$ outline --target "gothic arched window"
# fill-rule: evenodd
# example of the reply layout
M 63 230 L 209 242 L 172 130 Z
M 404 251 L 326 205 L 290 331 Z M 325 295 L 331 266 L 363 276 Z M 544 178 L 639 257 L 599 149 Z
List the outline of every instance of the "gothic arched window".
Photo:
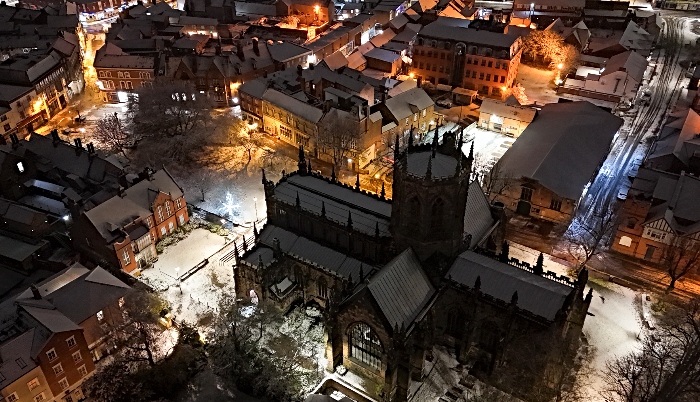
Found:
M 455 338 L 461 338 L 462 335 L 465 328 L 466 321 L 464 316 L 464 312 L 458 308 L 453 308 L 448 312 L 447 319 L 447 324 L 446 333 L 451 336 Z
M 377 334 L 366 324 L 361 322 L 352 326 L 349 335 L 349 344 L 350 356 L 356 359 L 362 363 L 370 367 L 378 370 L 381 365 L 382 348 Z
M 320 277 L 317 282 L 317 288 L 319 297 L 324 298 L 322 299 L 327 299 L 328 295 L 328 289 L 326 280 L 322 277 Z
M 418 226 L 420 221 L 421 211 L 421 207 L 420 202 L 417 197 L 411 197 L 407 202 L 407 213 L 406 220 L 414 226 Z
M 430 223 L 432 231 L 439 232 L 444 230 L 445 219 L 444 221 L 445 202 L 439 197 L 433 204 L 431 208 L 431 219 Z

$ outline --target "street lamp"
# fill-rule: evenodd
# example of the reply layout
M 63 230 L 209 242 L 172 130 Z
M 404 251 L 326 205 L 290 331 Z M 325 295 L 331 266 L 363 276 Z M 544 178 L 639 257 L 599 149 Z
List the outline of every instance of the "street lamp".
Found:
M 176 277 L 178 281 L 178 287 L 180 291 L 180 292 L 182 295 L 181 280 L 179 276 L 179 267 L 176 267 L 175 269 L 176 273 Z
M 257 223 L 258 219 L 257 204 L 257 197 L 254 197 L 255 216 L 255 220 Z

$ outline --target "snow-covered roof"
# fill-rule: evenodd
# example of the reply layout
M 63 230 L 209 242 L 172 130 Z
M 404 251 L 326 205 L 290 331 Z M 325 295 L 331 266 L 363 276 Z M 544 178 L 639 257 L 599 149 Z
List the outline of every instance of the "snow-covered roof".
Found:
M 268 44 L 267 48 L 273 60 L 284 62 L 291 59 L 297 58 L 306 54 L 310 54 L 310 50 L 304 47 L 288 42 L 283 42 L 281 43 L 276 43 Z
M 380 47 L 391 40 L 392 38 L 396 36 L 396 34 L 393 30 L 389 29 L 386 29 L 380 34 L 371 39 L 370 42 L 376 47 Z
M 48 328 L 55 332 L 59 325 L 70 327 L 69 322 L 76 326 L 100 311 L 115 303 L 129 291 L 130 287 L 116 278 L 99 266 L 91 271 L 77 263 L 37 286 L 41 296 L 41 300 L 34 299 L 31 289 L 27 289 L 16 298 L 16 302 L 21 305 L 33 316 Z M 56 314 L 62 315 L 65 319 L 61 318 Z M 39 309 L 48 311 L 38 311 Z
M 271 88 L 266 90 L 263 96 L 264 100 L 269 102 L 276 106 L 288 111 L 294 115 L 316 124 L 322 118 L 323 114 L 322 110 L 310 105 L 284 93 Z
M 435 289 L 424 272 L 416 255 L 409 247 L 383 267 L 378 273 L 371 277 L 367 286 L 382 312 L 392 327 L 407 328 L 425 307 L 435 293 Z
M 518 38 L 517 36 L 483 30 L 468 28 L 469 20 L 444 17 L 438 17 L 437 20 L 427 25 L 419 31 L 419 35 L 428 37 L 445 39 L 475 44 L 495 46 L 505 48 L 509 48 Z
M 471 234 L 471 243 L 467 246 L 471 247 L 477 245 L 489 232 L 496 222 L 491 213 L 491 208 L 488 200 L 477 180 L 473 180 L 469 186 L 466 206 L 464 218 L 464 234 Z
M 384 61 L 389 63 L 393 63 L 400 58 L 402 58 L 400 54 L 393 51 L 381 48 L 375 48 L 364 54 L 364 58 L 370 58 L 379 60 Z
M 523 177 L 537 180 L 542 185 L 562 197 L 577 200 L 602 161 L 608 153 L 610 144 L 623 122 L 621 119 L 587 101 L 548 104 L 542 107 L 537 116 L 499 161 L 502 171 L 511 173 L 517 178 Z
M 25 332 L 0 345 L 0 375 L 0 389 L 5 388 L 38 366 L 32 356 L 32 347 L 36 330 L 32 328 Z
M 612 56 L 606 64 L 605 69 L 601 75 L 604 76 L 619 71 L 624 71 L 632 78 L 639 83 L 641 83 L 648 64 L 646 58 L 634 51 L 628 51 Z
M 274 197 L 288 204 L 295 204 L 298 195 L 301 208 L 320 216 L 324 205 L 326 218 L 337 222 L 343 225 L 347 223 L 349 213 L 352 218 L 353 229 L 373 236 L 378 226 L 380 236 L 390 236 L 389 227 L 391 215 L 391 204 L 387 201 L 383 201 L 371 195 L 365 194 L 343 186 L 330 182 L 326 179 L 309 175 L 297 175 L 289 176 L 275 186 Z
M 653 44 L 654 39 L 652 35 L 646 31 L 633 21 L 630 21 L 627 26 L 619 41 L 620 46 L 621 44 L 625 49 L 641 51 L 639 50 L 650 50 Z
M 433 101 L 427 93 L 421 88 L 413 88 L 389 99 L 384 102 L 386 108 L 395 120 L 400 121 L 422 110 L 434 105 Z
M 257 247 L 250 253 L 245 256 L 244 260 L 254 266 L 258 266 L 261 254 L 265 265 L 269 264 L 272 260 L 273 239 L 278 239 L 280 243 L 280 248 L 282 252 L 314 263 L 347 279 L 352 275 L 353 281 L 358 281 L 362 263 L 356 259 L 286 230 L 273 225 L 268 225 L 259 233 L 259 242 L 267 247 Z M 363 268 L 364 274 L 368 274 L 373 267 L 365 264 Z
M 469 251 L 465 251 L 458 256 L 447 274 L 451 279 L 459 283 L 473 288 L 478 276 L 480 279 L 482 292 L 505 302 L 510 302 L 514 292 L 518 292 L 518 307 L 549 320 L 553 320 L 564 304 L 567 297 L 574 289 L 564 284 L 496 260 L 492 258 Z
M 480 112 L 487 113 L 515 120 L 529 123 L 533 120 L 536 114 L 536 110 L 530 107 L 517 105 L 510 105 L 502 101 L 491 99 L 484 99 L 480 108 Z
M 431 163 L 431 178 L 443 178 L 455 176 L 457 164 L 457 159 L 451 156 L 436 152 L 434 157 L 432 157 L 432 151 L 428 150 L 428 151 L 408 153 L 407 158 L 407 172 L 412 175 L 420 177 L 424 177 L 426 176 L 429 159 Z
M 342 51 L 339 50 L 324 58 L 323 61 L 331 70 L 336 70 L 340 68 L 344 67 L 348 65 L 348 61 L 344 55 Z
M 144 218 L 152 214 L 151 207 L 156 196 L 160 193 L 169 194 L 173 200 L 183 196 L 182 189 L 164 168 L 151 175 L 150 179 L 144 179 L 125 190 L 122 196 L 115 196 L 85 212 L 87 218 L 106 240 L 111 241 L 115 236 L 114 232 L 127 224 L 131 223 L 140 218 Z

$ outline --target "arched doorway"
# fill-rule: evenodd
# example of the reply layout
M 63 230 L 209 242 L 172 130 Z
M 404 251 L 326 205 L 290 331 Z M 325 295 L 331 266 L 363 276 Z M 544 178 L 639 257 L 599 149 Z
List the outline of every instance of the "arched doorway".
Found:
M 529 202 L 521 200 L 522 201 L 519 201 L 516 209 L 516 213 L 528 216 L 530 213 L 531 208 L 531 204 Z

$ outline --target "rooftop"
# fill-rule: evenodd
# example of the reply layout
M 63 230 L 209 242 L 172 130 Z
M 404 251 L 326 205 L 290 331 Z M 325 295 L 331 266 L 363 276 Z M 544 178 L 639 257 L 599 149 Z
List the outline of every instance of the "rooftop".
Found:
M 466 251 L 459 255 L 446 275 L 458 283 L 473 288 L 478 276 L 480 279 L 482 292 L 505 302 L 510 302 L 513 295 L 517 290 L 518 296 L 518 307 L 549 320 L 553 320 L 564 304 L 567 297 L 572 291 L 572 287 L 547 278 L 496 260 L 492 258 L 470 251 Z
M 523 177 L 536 180 L 542 185 L 562 197 L 577 200 L 608 153 L 610 144 L 623 122 L 620 118 L 586 101 L 547 104 L 539 111 L 536 119 L 526 128 L 518 139 L 498 162 L 504 172 L 510 172 L 517 178 Z
M 437 20 L 425 26 L 419 33 L 420 36 L 459 41 L 471 44 L 477 44 L 493 46 L 504 48 L 509 48 L 518 40 L 517 36 L 467 28 L 468 20 L 464 20 L 446 17 L 439 17 Z
M 408 328 L 428 304 L 436 291 L 425 274 L 417 257 L 411 248 L 408 248 L 388 263 L 377 273 L 370 278 L 367 287 L 386 318 L 389 322 L 392 328 Z
M 298 194 L 301 208 L 320 216 L 322 209 L 325 205 L 325 213 L 327 218 L 343 225 L 347 223 L 349 213 L 352 217 L 353 229 L 373 236 L 378 226 L 380 236 L 390 236 L 389 227 L 391 215 L 391 202 L 380 200 L 376 196 L 365 194 L 317 176 L 292 174 L 275 186 L 274 197 L 286 203 L 294 205 Z

